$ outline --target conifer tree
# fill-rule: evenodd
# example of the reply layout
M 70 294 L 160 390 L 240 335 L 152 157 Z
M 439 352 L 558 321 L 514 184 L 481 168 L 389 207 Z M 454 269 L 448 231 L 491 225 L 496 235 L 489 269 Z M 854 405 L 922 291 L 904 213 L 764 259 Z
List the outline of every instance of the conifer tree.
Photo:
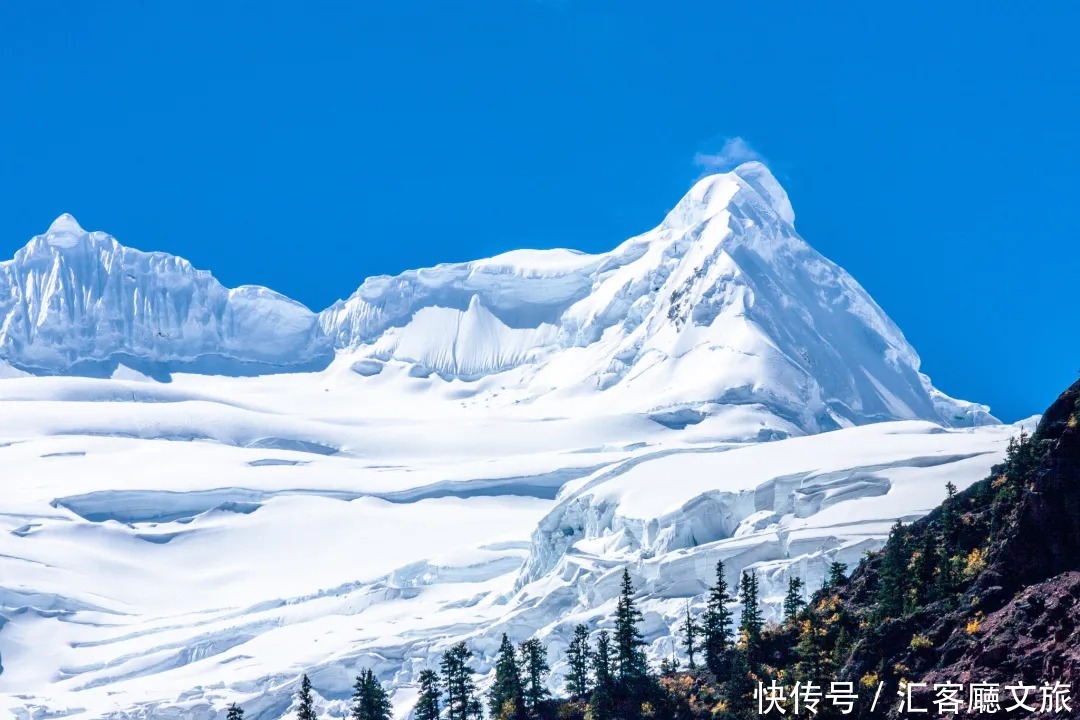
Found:
M 757 576 L 752 572 L 743 572 L 740 591 L 742 610 L 739 627 L 746 649 L 748 660 L 752 661 L 756 659 L 760 647 L 761 633 L 764 623 L 759 602 L 759 586 Z
M 550 694 L 546 686 L 546 678 L 550 669 L 547 658 L 547 652 L 545 647 L 539 639 L 532 638 L 522 643 L 520 647 L 522 678 L 522 691 L 524 699 L 525 707 L 530 717 L 536 717 L 542 714 L 543 707 Z
M 464 642 L 459 642 L 446 651 L 442 659 L 441 666 L 443 677 L 443 685 L 446 695 L 446 720 L 469 720 L 476 715 L 479 702 L 475 696 L 474 669 L 467 664 L 473 655 Z
M 615 669 L 610 636 L 605 629 L 599 633 L 596 652 L 593 657 L 593 663 L 595 683 L 589 706 L 589 715 L 592 720 L 613 720 L 615 713 L 616 692 L 615 683 Z
M 504 632 L 495 665 L 495 677 L 489 692 L 489 714 L 491 718 L 505 720 L 518 720 L 525 717 L 525 707 L 522 686 L 521 670 L 517 658 L 515 648 Z
M 950 557 L 945 554 L 944 547 L 938 557 L 937 591 L 940 598 L 944 598 L 950 607 L 954 604 L 954 593 L 956 592 L 960 570 L 959 565 L 962 560 L 962 556 Z
M 756 683 L 752 675 L 751 665 L 745 649 L 737 648 L 731 652 L 731 664 L 728 681 L 724 683 L 722 694 L 726 705 L 730 709 L 727 717 L 736 718 L 757 718 L 756 705 L 754 694 Z
M 846 577 L 847 565 L 835 560 L 829 564 L 827 572 L 826 588 L 830 590 L 836 590 L 843 586 L 846 582 Z
M 317 720 L 312 694 L 312 686 L 308 677 L 305 673 L 302 677 L 300 690 L 298 698 L 298 705 L 297 720 Z
M 376 677 L 371 669 L 366 669 L 357 676 L 354 687 L 350 717 L 354 720 L 392 720 L 392 706 L 388 694 Z
M 911 597 L 913 611 L 931 600 L 937 585 L 936 578 L 938 562 L 938 548 L 932 533 L 927 530 L 923 534 L 919 550 L 912 562 L 912 592 Z
M 784 618 L 787 623 L 792 624 L 796 622 L 800 611 L 806 604 L 802 595 L 803 585 L 803 581 L 800 577 L 792 576 L 789 580 L 787 593 L 783 605 Z
M 943 554 L 948 558 L 956 551 L 959 520 L 956 506 L 957 487 L 949 480 L 946 484 L 946 498 L 942 505 L 941 516 Z
M 594 675 L 597 686 L 604 685 L 610 685 L 614 684 L 615 674 L 614 659 L 612 651 L 610 635 L 606 630 L 602 630 L 598 637 L 597 648 L 594 658 Z
M 574 633 L 567 650 L 567 661 L 569 668 L 567 679 L 567 691 L 572 699 L 579 700 L 587 696 L 590 692 L 589 671 L 592 660 L 592 654 L 589 644 L 588 628 L 583 624 L 579 624 L 574 628 Z
M 701 634 L 701 628 L 691 615 L 689 603 L 686 606 L 685 618 L 682 627 L 683 641 L 683 645 L 688 657 L 688 668 L 691 672 L 697 669 L 695 656 L 699 646 L 698 639 Z
M 727 606 L 732 600 L 724 574 L 724 563 L 718 560 L 716 571 L 716 583 L 710 590 L 702 625 L 703 642 L 706 666 L 717 678 L 724 679 L 724 653 L 728 649 L 732 620 L 732 612 Z
M 795 649 L 799 659 L 796 665 L 796 673 L 801 680 L 825 684 L 832 673 L 832 654 L 827 644 L 828 631 L 818 613 L 810 608 L 799 621 L 799 640 Z
M 881 619 L 898 617 L 903 613 L 906 590 L 906 560 L 907 556 L 904 527 L 898 519 L 892 528 L 883 553 L 877 594 L 878 614 Z
M 438 676 L 434 671 L 426 669 L 421 671 L 418 678 L 419 686 L 418 700 L 414 710 L 414 720 L 439 720 L 440 712 L 440 701 L 441 693 Z
M 622 580 L 621 592 L 616 608 L 614 639 L 619 682 L 626 688 L 636 686 L 647 675 L 648 669 L 646 658 L 643 649 L 645 643 L 638 627 L 643 618 L 633 599 L 634 589 L 628 570 L 624 568 Z
M 234 703 L 228 707 L 228 710 L 226 720 L 243 720 L 244 716 L 244 710 Z
M 832 659 L 834 668 L 839 669 L 843 667 L 852 648 L 852 641 L 846 627 L 841 627 L 840 631 L 837 636 Z

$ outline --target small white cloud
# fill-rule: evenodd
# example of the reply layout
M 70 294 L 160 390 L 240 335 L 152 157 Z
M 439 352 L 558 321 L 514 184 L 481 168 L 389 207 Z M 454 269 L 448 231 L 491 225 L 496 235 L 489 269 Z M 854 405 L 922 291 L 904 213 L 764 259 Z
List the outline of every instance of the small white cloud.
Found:
M 745 162 L 756 160 L 764 161 L 763 157 L 742 137 L 735 136 L 726 139 L 717 153 L 708 153 L 698 152 L 694 158 L 694 164 L 708 173 L 725 172 Z

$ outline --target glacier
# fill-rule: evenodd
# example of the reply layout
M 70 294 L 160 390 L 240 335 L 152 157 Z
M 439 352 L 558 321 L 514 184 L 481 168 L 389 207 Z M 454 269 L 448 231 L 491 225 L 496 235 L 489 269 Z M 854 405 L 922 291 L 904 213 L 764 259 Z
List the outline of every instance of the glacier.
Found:
M 575 623 L 606 626 L 625 566 L 640 591 L 649 651 L 655 659 L 672 655 L 672 633 L 687 604 L 700 609 L 717 560 L 724 559 L 732 582 L 744 568 L 758 571 L 768 611 L 774 613 L 793 572 L 815 588 L 832 560 L 850 563 L 881 544 L 893 521 L 919 518 L 942 500 L 947 481 L 963 488 L 984 476 L 1021 426 L 1000 424 L 983 405 L 953 399 L 932 385 L 903 334 L 853 278 L 802 240 L 787 193 L 763 164 L 749 163 L 697 182 L 657 227 L 603 254 L 535 249 L 366 279 L 351 296 L 318 313 L 263 287 L 227 288 L 177 256 L 131 249 L 64 216 L 0 266 L 0 462 L 6 486 L 0 511 L 0 707 L 14 717 L 223 719 L 227 704 L 238 701 L 255 720 L 291 717 L 298 676 L 309 673 L 324 717 L 342 717 L 355 673 L 368 667 L 392 687 L 400 718 L 408 716 L 416 676 L 453 642 L 466 639 L 486 674 L 503 631 L 516 641 L 537 634 L 551 646 L 556 687 L 561 681 L 563 650 Z

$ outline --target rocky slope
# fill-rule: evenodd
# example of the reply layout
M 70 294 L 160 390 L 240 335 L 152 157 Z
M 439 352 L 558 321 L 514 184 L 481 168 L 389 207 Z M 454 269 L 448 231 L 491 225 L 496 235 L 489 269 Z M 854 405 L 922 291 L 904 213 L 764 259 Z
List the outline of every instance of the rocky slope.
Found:
M 1058 682 L 1072 686 L 1074 696 L 1080 676 L 1077 647 L 1080 624 L 1080 381 L 1050 406 L 1031 438 L 1022 435 L 988 477 L 955 496 L 921 520 L 893 530 L 884 548 L 866 555 L 846 581 L 816 593 L 797 624 L 780 625 L 766 635 L 767 652 L 756 674 L 766 682 L 782 671 L 804 679 L 807 665 L 824 668 L 822 680 L 849 679 L 871 694 L 881 682 L 889 699 L 905 682 L 928 684 L 913 693 L 918 705 L 932 707 L 933 683 L 990 683 L 1041 686 Z M 868 701 L 855 713 L 857 717 L 882 717 L 870 714 Z M 887 715 L 901 717 L 895 701 L 889 701 Z M 1076 717 L 1071 711 L 1065 711 L 1045 717 Z M 999 716 L 1027 717 L 1021 710 Z

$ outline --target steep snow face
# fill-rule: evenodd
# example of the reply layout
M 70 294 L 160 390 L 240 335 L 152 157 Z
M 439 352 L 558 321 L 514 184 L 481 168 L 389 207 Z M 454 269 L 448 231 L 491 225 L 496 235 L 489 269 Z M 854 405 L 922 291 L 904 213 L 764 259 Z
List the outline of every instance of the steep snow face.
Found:
M 153 363 L 233 372 L 245 366 L 248 372 L 325 365 L 332 356 L 332 348 L 319 331 L 316 316 L 304 306 L 264 287 L 246 286 L 227 290 L 207 272 L 194 269 L 186 260 L 163 253 L 147 253 L 125 247 L 105 233 L 84 231 L 70 215 L 61 215 L 44 235 L 36 236 L 9 261 L 0 263 L 0 356 L 12 366 L 43 373 L 86 372 L 122 357 L 129 363 Z
M 557 332 L 553 325 L 541 324 L 535 328 L 510 328 L 482 305 L 479 295 L 474 295 L 465 311 L 435 306 L 424 307 L 417 311 L 406 326 L 387 329 L 374 344 L 374 356 L 384 359 L 397 358 L 414 364 L 414 373 L 432 370 L 450 377 L 471 379 L 513 368 L 529 362 L 531 353 L 555 339 Z
M 603 391 L 606 404 L 630 411 L 682 408 L 701 410 L 706 404 L 755 405 L 806 433 L 888 419 L 925 419 L 963 425 L 993 420 L 983 407 L 957 402 L 937 391 L 919 371 L 919 358 L 900 331 L 851 276 L 807 245 L 794 229 L 794 213 L 785 191 L 764 165 L 754 162 L 698 182 L 655 229 L 604 254 L 588 255 L 561 250 L 512 253 L 494 258 L 370 279 L 350 298 L 321 313 L 320 324 L 338 346 L 372 357 L 417 363 L 445 376 L 465 378 L 518 369 L 506 382 L 520 388 L 516 401 L 570 403 Z M 485 315 L 488 330 L 471 336 L 468 361 L 463 363 L 454 349 L 461 319 Z

